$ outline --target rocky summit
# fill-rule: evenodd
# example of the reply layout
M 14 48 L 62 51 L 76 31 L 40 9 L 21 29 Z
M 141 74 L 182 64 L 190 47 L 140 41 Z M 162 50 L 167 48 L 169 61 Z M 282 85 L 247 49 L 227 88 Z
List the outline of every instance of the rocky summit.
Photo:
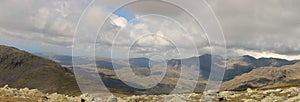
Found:
M 243 91 L 219 91 L 221 92 L 211 90 L 200 93 L 177 94 L 163 95 L 138 95 L 118 97 L 113 96 L 107 97 L 94 97 L 89 94 L 83 94 L 79 96 L 72 96 L 54 93 L 50 94 L 46 94 L 41 92 L 36 89 L 23 88 L 19 89 L 13 88 L 8 87 L 8 85 L 3 86 L 5 87 L 0 88 L 0 101 L 3 102 L 20 102 L 18 101 L 25 102 L 205 102 L 209 101 L 214 102 L 300 102 L 300 87 L 296 87 L 282 88 L 262 90 L 248 88 L 247 90 Z

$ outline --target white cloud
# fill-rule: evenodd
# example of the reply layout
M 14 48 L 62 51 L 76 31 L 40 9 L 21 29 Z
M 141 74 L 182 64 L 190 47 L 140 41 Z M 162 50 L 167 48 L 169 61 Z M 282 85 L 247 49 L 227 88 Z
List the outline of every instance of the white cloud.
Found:
M 300 19 L 299 8 L 300 1 L 267 0 L 263 1 L 259 0 L 227 0 L 225 1 L 211 0 L 209 2 L 212 6 L 223 28 L 229 50 L 241 49 L 230 54 L 234 56 L 239 55 L 243 53 L 258 56 L 276 56 L 290 59 L 295 58 L 287 56 L 298 56 L 300 48 L 300 29 L 299 25 Z M 151 48 L 137 48 L 135 53 L 155 53 L 160 50 L 167 51 L 175 46 L 183 50 L 182 54 L 187 53 L 183 56 L 192 56 L 196 54 L 190 50 L 199 49 L 198 54 L 203 54 L 209 52 L 210 48 L 205 33 L 198 25 L 193 18 L 174 6 L 172 6 L 155 1 L 145 1 L 146 3 L 142 3 L 125 8 L 135 14 L 136 18 L 134 23 L 129 22 L 126 18 L 119 15 L 113 14 L 104 25 L 103 30 L 100 34 L 97 45 L 99 49 L 103 53 L 109 53 L 112 45 L 116 46 L 120 54 L 126 53 L 128 48 L 138 38 L 147 34 L 156 34 L 164 37 L 147 37 L 140 40 L 139 45 L 150 45 L 161 46 L 161 49 Z M 35 46 L 53 45 L 70 50 L 72 44 L 74 31 L 79 18 L 82 12 L 88 3 L 86 0 L 74 1 L 67 0 L 51 1 L 42 0 L 40 1 L 27 0 L 23 1 L 15 0 L 5 0 L 0 2 L 0 40 L 11 42 L 16 40 L 40 42 Z M 92 5 L 87 11 L 82 24 L 87 26 L 78 29 L 85 30 L 81 34 L 83 35 L 79 42 L 93 46 L 96 34 L 100 24 L 98 23 L 99 19 L 104 19 L 111 13 L 110 8 L 125 1 L 103 1 L 103 3 Z M 160 16 L 148 15 L 143 15 L 150 13 L 155 13 Z M 211 43 L 216 43 L 219 41 L 211 41 Z M 118 36 L 117 34 L 119 30 L 121 30 Z M 22 43 L 14 43 L 17 45 Z
M 153 34 L 155 35 L 145 36 L 145 37 L 138 40 L 137 42 L 138 46 L 143 46 L 145 47 L 154 46 L 158 47 L 171 46 L 171 42 L 169 41 L 165 38 L 164 37 L 162 34 Z
M 179 23 L 174 21 L 174 20 L 164 16 L 156 15 L 138 16 L 137 14 L 136 19 L 137 23 L 128 23 L 127 26 L 119 29 L 113 27 L 103 27 L 106 28 L 112 28 L 110 29 L 106 29 L 100 33 L 103 38 L 98 40 L 98 51 L 104 52 L 108 52 L 112 49 L 120 49 L 125 50 L 119 53 L 129 51 L 130 53 L 134 53 L 141 56 L 146 56 L 158 54 L 162 54 L 167 58 L 171 58 L 178 57 L 178 54 L 170 54 L 170 52 L 174 52 L 179 53 L 178 50 L 180 50 L 182 57 L 188 57 L 198 55 L 196 51 L 198 46 L 199 47 L 207 46 L 207 40 L 203 37 L 203 33 L 201 33 L 201 30 L 197 30 L 187 29 L 192 24 L 190 20 L 185 20 L 184 24 Z M 103 25 L 110 26 L 114 25 L 105 24 Z M 202 54 L 205 52 L 198 51 Z M 124 57 L 127 53 L 123 53 Z M 199 35 L 196 37 L 193 35 Z M 114 45 L 114 48 L 110 47 Z M 110 18 L 113 20 L 115 18 Z M 121 31 L 118 33 L 119 30 Z
M 300 55 L 284 55 L 275 53 L 267 52 L 259 52 L 246 50 L 240 49 L 236 49 L 234 50 L 235 52 L 236 53 L 241 56 L 242 55 L 249 55 L 253 56 L 257 58 L 263 58 L 261 57 L 270 58 L 280 58 L 290 60 L 296 60 L 294 59 L 298 60 L 300 59 Z
M 113 24 L 114 24 L 122 28 L 125 28 L 127 26 L 128 22 L 124 17 L 120 17 L 116 15 L 112 15 L 110 18 Z
M 39 9 L 38 10 L 38 11 L 36 15 L 32 16 L 30 16 L 30 18 L 33 22 L 34 27 L 38 28 L 39 29 L 44 29 L 47 23 L 50 12 L 47 8 L 41 8 Z
M 81 3 L 80 1 L 71 1 L 67 0 L 55 1 L 42 1 L 44 0 L 38 1 L 28 0 L 24 1 L 12 0 L 7 1 L 1 1 L 0 6 L 0 10 L 2 13 L 0 17 L 0 28 L 2 29 L 0 32 L 1 36 L 0 40 L 4 40 L 8 42 L 13 42 L 17 39 L 23 43 L 15 43 L 14 47 L 15 46 L 23 45 L 24 42 L 30 43 L 35 42 L 34 45 L 26 45 L 28 46 L 34 46 L 43 48 L 46 45 L 52 45 L 57 46 L 52 49 L 56 49 L 56 47 L 60 47 L 60 49 L 64 50 L 72 44 L 72 37 L 77 21 L 82 10 Z M 9 39 L 4 39 L 6 35 Z M 33 48 L 29 47 L 27 48 Z
M 244 1 L 236 0 L 232 0 L 220 1 L 214 0 L 210 2 L 214 5 L 212 6 L 218 17 L 223 28 L 227 42 L 228 48 L 250 50 L 258 52 L 267 52 L 276 53 L 282 55 L 299 55 L 300 45 L 299 47 L 300 39 L 299 41 L 300 35 L 296 30 L 298 26 L 300 21 L 299 19 L 300 15 L 298 10 L 300 9 L 298 5 L 300 4 L 300 1 L 290 0 L 283 1 L 281 0 L 263 0 L 265 1 L 257 0 L 242 0 Z

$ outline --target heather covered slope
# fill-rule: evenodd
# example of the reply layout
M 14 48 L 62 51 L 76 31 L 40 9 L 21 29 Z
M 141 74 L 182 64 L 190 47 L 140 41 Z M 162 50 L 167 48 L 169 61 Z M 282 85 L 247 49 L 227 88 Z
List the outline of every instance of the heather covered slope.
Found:
M 227 90 L 243 90 L 247 88 L 273 88 L 280 87 L 299 86 L 300 84 L 300 63 L 297 63 L 293 65 L 288 65 L 280 67 L 263 67 L 255 69 L 251 71 L 240 76 L 238 76 L 231 80 L 224 82 L 222 86 L 222 89 Z
M 68 70 L 60 65 L 53 61 L 42 58 L 20 50 L 16 48 L 4 46 L 0 46 L 0 86 L 4 86 L 6 84 L 10 85 L 11 87 L 20 88 L 28 87 L 29 88 L 35 88 L 40 90 L 43 92 L 52 93 L 56 92 L 64 94 L 74 95 L 78 95 L 81 94 L 76 82 L 74 75 Z
M 255 69 L 258 69 L 264 67 L 274 67 L 278 68 L 287 65 L 292 65 L 300 61 L 295 60 L 289 61 L 284 59 L 272 58 L 259 58 L 257 59 L 251 56 L 247 55 L 244 56 L 242 56 L 234 58 L 228 60 L 226 64 L 227 67 L 226 72 L 224 77 L 224 81 L 227 81 L 232 79 L 237 76 L 239 76 L 245 73 L 247 73 Z

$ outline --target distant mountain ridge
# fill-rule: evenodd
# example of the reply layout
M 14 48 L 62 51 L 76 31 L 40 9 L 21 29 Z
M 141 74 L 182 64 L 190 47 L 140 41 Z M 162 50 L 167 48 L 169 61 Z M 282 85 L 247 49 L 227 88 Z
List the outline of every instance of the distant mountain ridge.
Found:
M 269 84 L 255 85 L 246 85 L 242 79 L 248 80 L 249 74 L 253 76 L 254 73 L 261 70 L 262 72 L 270 70 L 270 71 L 274 70 L 271 68 L 277 68 L 281 69 L 287 66 L 291 66 L 295 64 L 300 62 L 299 60 L 291 60 L 291 61 L 283 59 L 275 58 L 255 58 L 248 55 L 232 58 L 225 60 L 225 59 L 220 56 L 206 54 L 200 56 L 188 58 L 180 59 L 173 59 L 167 60 L 167 65 L 169 69 L 170 67 L 169 73 L 166 74 L 166 77 L 163 85 L 167 85 L 172 86 L 176 84 L 176 80 L 173 79 L 179 79 L 181 68 L 190 68 L 196 66 L 200 72 L 199 81 L 200 82 L 197 86 L 197 90 L 203 90 L 203 89 L 211 71 L 211 67 L 215 67 L 222 68 L 220 65 L 224 64 L 226 60 L 226 70 L 224 77 L 224 86 L 229 87 L 222 89 L 231 90 L 244 90 L 247 88 L 255 88 L 272 86 L 275 83 L 270 83 L 270 79 L 264 80 L 264 78 L 256 77 L 258 79 L 252 79 L 245 83 L 258 83 L 262 81 Z M 112 61 L 112 59 L 100 57 L 96 57 L 97 68 L 102 69 L 114 70 L 114 66 L 121 68 L 126 64 L 124 63 L 129 63 L 133 69 L 134 72 L 137 72 L 138 75 L 143 75 L 147 76 L 149 72 L 149 65 L 150 59 L 146 58 L 132 58 L 127 61 L 125 60 L 116 61 Z M 106 74 L 112 77 L 115 77 L 115 75 L 101 70 L 100 73 L 105 76 Z M 168 90 L 173 87 L 160 86 Z M 213 63 L 211 60 L 213 56 L 215 60 Z M 234 85 L 226 84 L 227 83 L 234 83 Z M 281 83 L 283 81 L 275 81 Z M 82 59 L 85 60 L 92 60 L 90 59 Z M 272 67 L 267 69 L 266 67 Z M 245 78 L 244 75 L 248 75 Z M 105 82 L 109 82 L 110 79 Z M 167 81 L 171 79 L 173 81 Z M 284 83 L 291 82 L 288 81 Z M 295 85 L 294 83 L 290 85 Z M 158 65 L 159 68 L 159 62 Z M 185 76 L 187 75 L 182 75 Z M 113 83 L 116 84 L 118 83 Z
M 292 65 L 300 61 L 295 60 L 289 61 L 284 59 L 272 58 L 259 58 L 257 59 L 251 56 L 247 55 L 243 56 L 234 58 L 228 60 L 226 64 L 227 68 L 224 78 L 225 82 L 226 81 L 233 79 L 236 76 L 243 75 L 241 74 L 247 73 L 253 70 L 254 69 L 262 67 L 279 67 L 287 65 Z
M 296 86 L 300 86 L 300 63 L 297 63 L 293 65 L 289 65 L 278 67 L 271 67 L 273 66 L 257 68 L 249 72 L 236 77 L 234 79 L 227 81 L 223 83 L 222 88 L 224 90 L 244 90 L 247 88 L 272 88 L 285 87 Z

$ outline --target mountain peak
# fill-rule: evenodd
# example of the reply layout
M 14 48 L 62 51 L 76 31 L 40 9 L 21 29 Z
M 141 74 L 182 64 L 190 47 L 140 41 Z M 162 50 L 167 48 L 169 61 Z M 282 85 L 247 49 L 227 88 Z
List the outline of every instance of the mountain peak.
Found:
M 255 60 L 256 58 L 252 56 L 248 55 L 243 55 L 242 57 L 244 58 L 251 59 Z

